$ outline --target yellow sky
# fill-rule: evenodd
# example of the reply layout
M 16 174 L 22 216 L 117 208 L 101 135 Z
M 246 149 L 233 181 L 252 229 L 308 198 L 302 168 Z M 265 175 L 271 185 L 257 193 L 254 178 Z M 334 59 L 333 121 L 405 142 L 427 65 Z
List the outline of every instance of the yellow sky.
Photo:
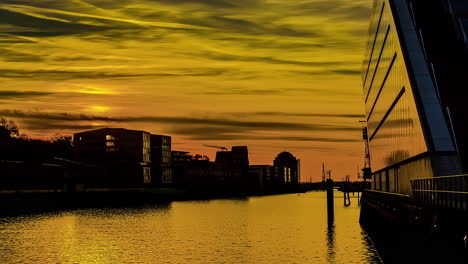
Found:
M 366 42 L 371 1 L 363 0 L 235 0 L 118 0 L 0 0 L 0 115 L 17 122 L 22 132 L 31 137 L 43 137 L 58 133 L 68 135 L 72 133 L 105 126 L 144 130 L 157 134 L 167 134 L 173 137 L 173 149 L 208 155 L 213 158 L 216 150 L 202 146 L 207 144 L 224 146 L 249 145 L 251 164 L 271 164 L 276 154 L 286 150 L 302 160 L 302 180 L 320 180 L 322 160 L 339 181 L 346 175 L 356 176 L 356 166 L 364 164 L 359 120 L 363 119 L 363 101 L 359 70 Z

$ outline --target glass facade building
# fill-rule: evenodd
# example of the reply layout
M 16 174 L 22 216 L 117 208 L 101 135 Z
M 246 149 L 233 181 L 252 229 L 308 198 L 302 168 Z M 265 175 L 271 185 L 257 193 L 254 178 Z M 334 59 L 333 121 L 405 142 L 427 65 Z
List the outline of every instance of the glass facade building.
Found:
M 372 189 L 382 191 L 400 193 L 411 195 L 411 179 L 457 174 L 462 172 L 452 128 L 440 96 L 441 87 L 433 70 L 433 64 L 428 60 L 423 38 L 415 16 L 413 0 L 375 0 L 369 28 L 368 42 L 362 66 L 362 80 L 372 168 Z

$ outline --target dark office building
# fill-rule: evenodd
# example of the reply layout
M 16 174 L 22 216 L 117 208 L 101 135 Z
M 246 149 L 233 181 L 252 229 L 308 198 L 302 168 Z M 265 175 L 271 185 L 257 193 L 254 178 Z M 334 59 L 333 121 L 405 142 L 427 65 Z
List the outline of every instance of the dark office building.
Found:
M 296 159 L 291 153 L 287 152 L 282 152 L 275 158 L 274 162 L 274 166 L 279 167 L 283 167 L 290 168 L 290 175 L 285 174 L 287 175 L 284 177 L 284 182 L 299 183 L 300 181 L 300 160 Z
M 274 174 L 274 167 L 270 165 L 251 165 L 248 172 L 249 174 L 249 185 L 252 189 L 256 191 L 260 191 L 260 192 L 267 188 L 273 184 L 275 175 Z
M 151 164 L 152 184 L 158 184 L 160 183 L 165 184 L 173 184 L 172 171 L 172 165 L 171 142 L 171 137 L 162 135 L 153 135 L 153 133 L 150 137 L 151 141 L 150 145 L 151 145 L 150 151 L 151 155 Z
M 192 156 L 188 152 L 182 151 L 171 151 L 172 178 L 172 181 L 173 185 L 181 187 L 187 187 L 187 185 L 189 185 L 188 177 L 187 175 L 188 169 L 192 160 Z
M 233 146 L 231 150 L 232 151 L 217 151 L 216 156 L 215 163 L 225 167 L 249 167 L 248 150 L 247 146 Z
M 226 186 L 232 187 L 226 183 L 227 180 L 232 178 L 233 170 L 227 168 L 213 162 L 211 162 L 207 159 L 199 159 L 189 154 L 189 152 L 177 151 L 172 151 L 172 158 L 173 182 L 175 186 L 181 187 L 198 192 L 208 192 L 213 193 L 222 192 L 227 190 Z
M 243 193 L 247 188 L 248 162 L 248 152 L 247 147 L 233 147 L 231 151 L 221 151 L 217 153 L 215 162 L 210 162 L 209 160 L 198 155 L 192 156 L 188 152 L 176 151 L 172 151 L 172 159 L 173 181 L 176 186 L 183 187 L 197 191 L 215 193 Z
M 188 153 L 190 152 L 178 151 L 172 151 L 172 162 L 173 184 L 176 186 L 194 190 L 197 191 L 210 191 L 219 189 L 219 184 L 217 181 L 217 177 L 219 174 L 220 167 L 206 159 L 198 159 Z
M 369 31 L 369 35 L 366 53 L 362 66 L 362 76 L 372 171 L 372 189 L 382 191 L 413 195 L 411 182 L 417 179 L 459 174 L 468 172 L 468 140 L 465 136 L 468 132 L 466 99 L 461 95 L 466 86 L 466 75 L 468 71 L 468 44 L 467 40 L 468 26 L 468 2 L 464 0 L 375 0 Z
M 172 184 L 175 186 L 179 186 L 183 185 L 183 182 L 186 164 L 191 160 L 191 155 L 190 157 L 189 152 L 175 151 L 171 151 L 171 162 Z
M 103 128 L 74 134 L 74 143 L 76 159 L 105 168 L 106 172 L 101 177 L 97 177 L 87 184 L 88 186 L 99 187 L 117 187 L 121 188 L 134 187 L 141 187 L 152 182 L 150 162 L 150 135 L 148 132 L 124 129 L 120 128 Z
M 248 184 L 251 190 L 255 192 L 260 192 L 278 190 L 282 188 L 286 184 L 291 183 L 291 169 L 287 167 L 282 166 L 262 165 L 250 165 L 248 172 Z
M 216 155 L 215 164 L 219 169 L 220 174 L 216 177 L 216 181 L 221 185 L 235 189 L 239 190 L 244 188 L 247 184 L 248 180 L 247 181 L 249 165 L 248 150 L 247 146 L 233 146 L 231 151 L 218 151 Z
M 191 152 L 181 151 L 171 151 L 171 153 L 172 163 L 187 162 L 191 160 L 192 160 L 192 156 L 189 153 Z

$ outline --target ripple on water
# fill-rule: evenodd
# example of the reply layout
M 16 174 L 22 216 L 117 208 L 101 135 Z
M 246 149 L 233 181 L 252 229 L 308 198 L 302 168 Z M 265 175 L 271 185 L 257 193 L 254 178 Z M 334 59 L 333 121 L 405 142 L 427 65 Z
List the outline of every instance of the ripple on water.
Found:
M 0 218 L 0 263 L 181 263 L 230 263 L 266 263 L 270 264 L 303 263 L 377 263 L 378 255 L 358 223 L 359 209 L 355 203 L 348 207 L 343 207 L 340 199 L 335 205 L 335 228 L 327 228 L 325 193 L 312 192 L 298 196 L 294 194 L 257 197 L 248 199 L 181 202 L 174 202 L 150 208 L 86 209 L 63 212 Z

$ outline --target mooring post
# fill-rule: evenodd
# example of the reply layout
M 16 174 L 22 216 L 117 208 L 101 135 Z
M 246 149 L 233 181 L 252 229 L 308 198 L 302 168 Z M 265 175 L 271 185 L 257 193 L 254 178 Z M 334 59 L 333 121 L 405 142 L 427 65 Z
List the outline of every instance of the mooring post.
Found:
M 344 206 L 349 206 L 351 203 L 349 191 L 345 190 L 343 190 L 344 196 Z
M 329 179 L 328 178 L 326 182 L 327 192 L 327 210 L 328 222 L 328 226 L 333 225 L 334 219 L 334 204 L 333 187 L 334 183 L 333 180 Z

